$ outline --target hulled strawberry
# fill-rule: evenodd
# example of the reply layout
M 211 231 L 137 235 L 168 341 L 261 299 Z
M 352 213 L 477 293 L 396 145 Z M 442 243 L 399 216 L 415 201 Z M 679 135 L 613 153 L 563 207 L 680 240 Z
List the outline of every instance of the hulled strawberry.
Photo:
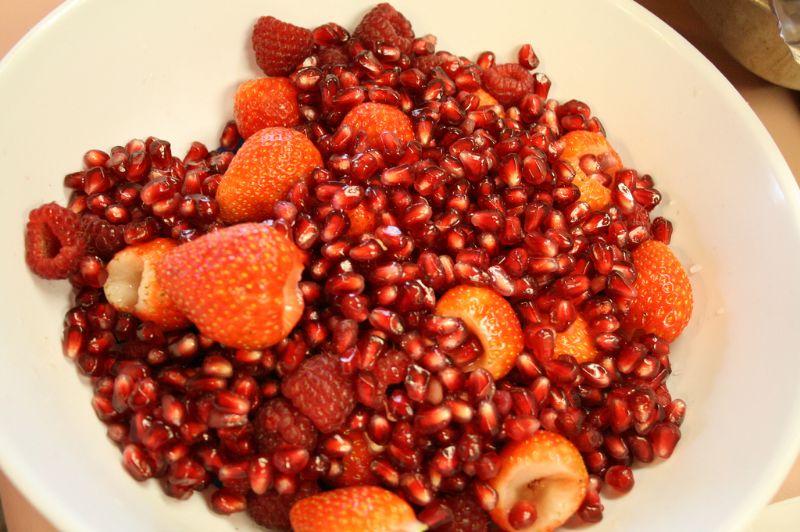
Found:
M 360 532 L 364 531 L 387 532 L 414 532 L 424 530 L 425 526 L 417 520 L 410 505 L 396 494 L 381 488 L 372 486 L 358 486 L 332 490 L 308 497 L 297 502 L 291 509 L 289 514 L 292 527 L 295 532 L 324 532 L 335 530 L 342 532 Z
M 301 253 L 289 239 L 277 230 L 266 224 L 247 223 L 233 226 L 210 233 L 172 250 L 165 258 L 159 271 L 159 278 L 168 295 L 203 334 L 227 346 L 244 349 L 258 349 L 272 346 L 288 335 L 301 316 L 304 306 L 303 299 L 298 287 L 303 265 Z
M 497 504 L 490 514 L 495 523 L 506 531 L 523 530 L 527 532 L 549 532 L 561 526 L 579 507 L 584 499 L 588 483 L 588 474 L 580 453 L 567 439 L 556 433 L 540 430 L 524 440 L 508 444 L 500 454 L 500 471 L 490 482 L 497 494 Z
M 188 321 L 184 315 L 176 306 L 167 294 L 157 274 L 161 268 L 164 257 L 177 246 L 176 241 L 165 238 L 158 238 L 142 244 L 129 246 L 117 252 L 107 266 L 108 277 L 103 286 L 106 297 L 111 305 L 118 310 L 131 313 L 142 320 L 151 321 L 168 330 L 179 328 L 187 325 Z
M 234 157 L 220 182 L 216 196 L 220 209 L 220 218 L 228 223 L 262 221 L 271 217 L 275 203 L 279 200 L 298 182 L 307 178 L 313 169 L 318 166 L 323 166 L 321 155 L 312 142 L 300 132 L 282 127 L 267 127 L 256 132 L 247 139 Z
M 484 351 L 481 357 L 468 369 L 483 368 L 490 372 L 495 381 L 502 378 L 513 368 L 517 357 L 523 348 L 522 332 L 519 319 L 508 301 L 492 289 L 466 285 L 459 285 L 447 291 L 439 300 L 436 307 L 436 314 L 449 317 L 460 318 L 480 341 Z

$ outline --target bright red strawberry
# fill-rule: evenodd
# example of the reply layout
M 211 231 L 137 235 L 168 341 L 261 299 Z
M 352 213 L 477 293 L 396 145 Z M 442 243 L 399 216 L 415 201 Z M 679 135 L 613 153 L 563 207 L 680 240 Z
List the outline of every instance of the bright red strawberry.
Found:
M 284 77 L 269 77 L 244 81 L 237 89 L 234 100 L 234 115 L 239 133 L 245 139 L 261 129 L 274 126 L 289 127 L 297 125 L 300 121 L 300 115 L 297 97 L 297 91 L 291 81 Z
M 300 318 L 304 307 L 303 298 L 297 286 L 303 269 L 301 253 L 291 241 L 279 231 L 268 225 L 250 223 L 237 225 L 206 234 L 174 249 L 165 257 L 158 273 L 160 282 L 176 305 L 199 329 L 202 333 L 226 346 L 245 349 L 259 349 L 271 346 L 285 338 Z
M 635 285 L 637 294 L 624 321 L 625 327 L 629 330 L 640 330 L 657 335 L 670 343 L 677 338 L 689 322 L 693 308 L 693 297 L 692 288 L 686 271 L 667 245 L 655 240 L 647 240 L 633 251 L 633 263 L 637 273 Z
M 398 47 L 404 53 L 409 53 L 415 36 L 411 24 L 404 16 L 388 3 L 380 3 L 365 15 L 353 33 L 353 38 L 361 41 L 367 49 L 375 51 L 379 42 Z
M 356 207 L 347 211 L 347 215 L 350 221 L 350 225 L 346 235 L 353 238 L 360 237 L 362 234 L 370 232 L 375 228 L 376 218 L 374 213 L 362 203 Z
M 367 137 L 367 143 L 370 147 L 380 150 L 384 146 L 381 137 L 382 133 L 388 131 L 394 133 L 399 141 L 404 144 L 414 139 L 414 131 L 410 120 L 407 115 L 397 108 L 386 104 L 367 102 L 358 105 L 349 111 L 342 121 L 341 125 L 349 125 L 355 134 L 361 131 L 365 132 Z
M 258 66 L 269 76 L 286 76 L 305 59 L 313 50 L 313 39 L 311 31 L 277 19 L 271 16 L 260 17 L 254 27 L 252 37 L 252 45 L 255 53 Z
M 220 209 L 220 218 L 227 222 L 262 221 L 272 217 L 275 202 L 279 201 L 298 181 L 306 179 L 314 168 L 323 165 L 321 155 L 312 142 L 304 135 L 294 130 L 281 127 L 269 127 L 260 130 L 247 139 L 234 157 L 220 182 L 216 196 Z
M 310 481 L 300 482 L 297 492 L 291 495 L 279 495 L 272 490 L 262 495 L 250 493 L 247 500 L 247 511 L 255 522 L 265 528 L 273 530 L 288 531 L 291 527 L 289 516 L 290 508 L 298 501 L 320 492 L 316 482 Z
M 488 482 L 498 494 L 497 506 L 489 513 L 495 523 L 505 530 L 515 530 L 509 522 L 509 514 L 518 501 L 527 501 L 534 506 L 537 517 L 531 525 L 521 530 L 528 532 L 549 532 L 561 526 L 580 506 L 586 493 L 588 482 L 588 474 L 580 453 L 567 439 L 556 433 L 540 430 L 526 439 L 506 445 L 500 453 L 500 469 L 498 475 Z
M 294 406 L 311 420 L 322 433 L 329 433 L 339 429 L 355 406 L 352 380 L 340 372 L 339 363 L 334 357 L 322 354 L 306 359 L 294 372 L 284 378 L 281 389 L 284 396 L 291 400 Z
M 68 277 L 77 270 L 80 259 L 86 251 L 86 241 L 80 229 L 80 219 L 78 215 L 69 210 L 54 203 L 50 203 L 41 206 L 30 212 L 25 234 L 26 263 L 33 272 L 41 277 L 48 279 L 63 279 Z
M 107 266 L 108 276 L 103 287 L 107 300 L 118 310 L 131 313 L 143 321 L 152 321 L 166 330 L 184 327 L 189 323 L 186 317 L 177 307 L 169 297 L 157 273 L 161 268 L 165 256 L 177 246 L 176 241 L 165 238 L 158 238 L 142 244 L 129 246 L 116 253 Z
M 460 285 L 449 290 L 438 300 L 435 311 L 437 315 L 460 318 L 480 341 L 484 350 L 480 358 L 466 369 L 485 368 L 495 380 L 502 378 L 514 367 L 516 359 L 523 348 L 522 332 L 519 319 L 508 301 L 492 289 L 466 285 Z
M 413 509 L 399 496 L 382 488 L 370 486 L 340 488 L 305 498 L 294 504 L 290 511 L 290 520 L 294 532 L 327 532 L 335 530 L 339 532 L 415 532 L 424 530 L 425 526 L 416 519 Z
M 597 357 L 598 352 L 585 320 L 579 315 L 565 331 L 556 334 L 554 350 L 554 358 L 563 355 L 571 355 L 580 363 L 591 362 Z
M 580 164 L 581 158 L 586 155 L 596 156 L 601 171 L 613 178 L 618 170 L 622 169 L 622 160 L 603 134 L 594 132 L 580 130 L 568 133 L 561 138 L 565 148 L 559 157 L 569 163 L 575 172 L 573 182 L 581 192 L 581 200 L 587 202 L 593 210 L 600 210 L 611 202 L 611 191 L 597 180 L 586 174 Z

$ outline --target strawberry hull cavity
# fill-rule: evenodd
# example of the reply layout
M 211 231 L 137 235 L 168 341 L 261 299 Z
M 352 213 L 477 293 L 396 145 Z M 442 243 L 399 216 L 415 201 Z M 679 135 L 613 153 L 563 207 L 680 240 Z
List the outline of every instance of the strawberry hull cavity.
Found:
M 194 142 L 181 155 L 155 136 L 84 154 L 83 168 L 63 178 L 72 195 L 66 208 L 50 203 L 31 211 L 26 230 L 26 260 L 35 275 L 68 280 L 76 290 L 64 320 L 63 352 L 92 383 L 92 408 L 121 452 L 122 466 L 138 482 L 157 477 L 167 496 L 182 500 L 207 489 L 209 507 L 220 515 L 247 511 L 256 525 L 281 530 L 383 530 L 484 531 L 488 529 L 550 531 L 568 522 L 593 523 L 603 519 L 603 493 L 634 490 L 639 466 L 674 455 L 688 405 L 668 391 L 672 345 L 692 316 L 692 293 L 687 274 L 668 246 L 675 227 L 653 211 L 662 199 L 653 177 L 626 167 L 588 104 L 577 99 L 554 100 L 532 44 L 521 45 L 514 63 L 501 63 L 491 51 L 470 59 L 437 48 L 434 35 L 417 37 L 410 21 L 389 4 L 378 4 L 349 30 L 331 21 L 306 29 L 267 15 L 254 22 L 252 44 L 260 71 L 239 84 L 216 148 Z

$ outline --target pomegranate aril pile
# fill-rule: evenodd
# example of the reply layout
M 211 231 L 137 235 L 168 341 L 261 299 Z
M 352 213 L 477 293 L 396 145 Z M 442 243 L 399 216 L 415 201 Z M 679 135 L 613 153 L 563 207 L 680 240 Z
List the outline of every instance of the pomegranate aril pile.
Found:
M 573 130 L 604 131 L 586 103 L 549 99 L 550 79 L 534 70 L 540 62 L 530 44 L 519 49 L 519 63 L 497 64 L 490 52 L 473 61 L 435 49 L 434 37 L 414 38 L 409 23 L 389 6 L 366 17 L 352 35 L 333 23 L 312 30 L 314 51 L 288 75 L 296 87 L 304 123 L 296 127 L 315 143 L 326 162 L 276 204 L 271 222 L 309 255 L 300 285 L 306 308 L 295 329 L 273 348 L 240 351 L 217 344 L 192 327 L 168 332 L 111 307 L 102 291 L 107 261 L 123 247 L 165 237 L 184 243 L 223 226 L 214 194 L 241 141 L 233 121 L 224 127 L 219 148 L 211 151 L 196 141 L 180 159 L 168 143 L 154 137 L 84 154 L 84 169 L 65 176 L 64 184 L 73 190 L 67 209 L 79 216 L 86 249 L 70 276 L 76 299 L 64 318 L 64 352 L 94 384 L 93 408 L 122 452 L 123 466 L 136 479 L 159 478 L 166 494 L 180 500 L 211 487 L 210 505 L 220 514 L 248 510 L 261 525 L 288 527 L 287 509 L 298 497 L 343 484 L 354 433 L 368 442 L 363 469 L 373 481 L 402 495 L 436 530 L 461 530 L 465 521 L 482 530 L 497 496 L 486 482 L 498 475 L 499 453 L 507 442 L 523 440 L 541 428 L 563 434 L 580 450 L 590 475 L 590 488 L 577 515 L 589 523 L 602 519 L 601 485 L 626 493 L 634 486 L 632 465 L 669 457 L 678 441 L 686 404 L 671 397 L 665 382 L 671 371 L 669 343 L 654 335 L 628 337 L 619 326 L 635 295 L 631 250 L 649 238 L 669 243 L 673 225 L 665 218 L 648 219 L 661 197 L 650 176 L 628 169 L 609 177 L 597 156 L 582 157 L 579 170 L 614 185 L 609 206 L 592 212 L 574 181 L 577 169 L 561 158 L 563 135 Z M 496 382 L 488 371 L 474 366 L 484 351 L 479 338 L 460 320 L 435 315 L 436 300 L 449 289 L 462 284 L 489 287 L 510 301 L 522 324 L 525 347 L 510 373 Z M 398 107 L 410 118 L 416 138 L 405 144 L 386 131 L 377 147 L 340 121 L 351 108 L 368 101 Z M 556 339 L 580 317 L 597 357 L 589 362 L 556 352 Z M 521 528 L 536 520 L 536 507 L 523 501 L 512 507 L 510 521 Z M 499 103 L 484 105 L 477 89 L 488 91 Z M 365 230 L 364 213 L 375 222 Z

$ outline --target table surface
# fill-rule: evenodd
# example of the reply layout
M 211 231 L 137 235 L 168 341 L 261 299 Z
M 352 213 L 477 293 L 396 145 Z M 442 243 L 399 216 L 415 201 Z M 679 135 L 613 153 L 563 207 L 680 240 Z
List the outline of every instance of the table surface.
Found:
M 706 26 L 696 15 L 687 0 L 637 0 L 644 6 L 669 24 L 686 38 L 718 68 L 739 91 L 770 132 L 796 177 L 800 182 L 800 93 L 770 84 L 752 74 L 730 57 L 727 53 L 715 40 Z M 0 5 L 0 57 L 4 56 L 21 37 L 43 17 L 59 4 L 61 0 L 1 0 Z M 0 472 L 0 493 L 4 504 L 9 531 L 21 530 L 46 532 L 52 529 Z M 772 501 L 777 501 L 800 495 L 800 460 L 799 458 Z

